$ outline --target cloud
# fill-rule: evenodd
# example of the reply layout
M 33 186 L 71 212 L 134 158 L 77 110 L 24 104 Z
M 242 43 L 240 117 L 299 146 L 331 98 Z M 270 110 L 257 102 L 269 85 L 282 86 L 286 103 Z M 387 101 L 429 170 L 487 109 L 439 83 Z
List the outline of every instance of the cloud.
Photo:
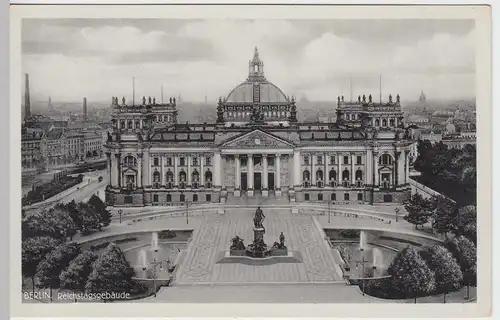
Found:
M 131 78 L 136 76 L 136 90 L 140 96 L 159 95 L 160 84 L 165 86 L 165 94 L 180 95 L 188 99 L 202 101 L 206 94 L 210 101 L 216 101 L 218 97 L 226 95 L 248 75 L 248 61 L 252 58 L 254 46 L 258 46 L 261 58 L 264 62 L 266 77 L 290 95 L 306 94 L 310 99 L 335 100 L 337 95 L 349 93 L 349 81 L 354 88 L 354 94 L 378 93 L 379 75 L 383 74 L 384 92 L 398 92 L 406 97 L 417 97 L 422 88 L 429 96 L 452 97 L 459 95 L 474 95 L 475 89 L 475 38 L 473 21 L 425 20 L 243 20 L 228 19 L 208 20 L 113 19 L 75 19 L 35 20 L 24 20 L 22 38 L 23 72 L 29 72 L 36 94 L 79 100 L 84 95 L 106 100 L 112 96 L 130 96 Z

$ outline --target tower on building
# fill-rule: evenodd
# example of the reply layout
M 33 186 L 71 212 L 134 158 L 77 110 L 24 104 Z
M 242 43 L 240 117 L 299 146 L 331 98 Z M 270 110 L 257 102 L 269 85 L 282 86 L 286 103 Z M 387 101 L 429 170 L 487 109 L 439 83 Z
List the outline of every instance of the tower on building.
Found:
M 26 72 L 25 77 L 25 93 L 24 98 L 25 108 L 25 112 L 24 116 L 26 120 L 27 119 L 31 117 L 30 100 L 30 93 L 29 80 L 29 76 Z
M 48 104 L 48 109 L 52 111 L 53 110 L 53 106 L 51 101 L 51 97 L 49 95 Z
M 419 98 L 419 102 L 422 103 L 426 103 L 426 96 L 423 91 L 422 89 L 421 94 Z
M 257 46 L 256 48 L 255 46 L 253 59 L 249 61 L 249 70 L 248 81 L 252 82 L 255 81 L 265 81 L 264 72 L 264 63 L 260 59 Z
M 87 121 L 88 117 L 87 119 L 87 99 L 85 96 L 83 99 L 83 117 L 84 121 Z

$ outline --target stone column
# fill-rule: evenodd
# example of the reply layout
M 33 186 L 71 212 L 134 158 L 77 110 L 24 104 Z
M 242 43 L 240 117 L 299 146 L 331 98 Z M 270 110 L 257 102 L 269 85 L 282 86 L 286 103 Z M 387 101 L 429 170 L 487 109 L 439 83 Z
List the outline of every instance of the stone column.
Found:
M 187 177 L 187 182 L 188 187 L 191 187 L 192 183 L 191 174 L 191 156 L 189 155 L 186 157 L 187 161 L 188 168 Z
M 366 171 L 365 178 L 365 184 L 368 185 L 372 185 L 373 183 L 373 168 L 372 170 L 373 164 L 373 151 L 370 149 L 368 149 L 366 153 L 365 164 L 365 173 Z
M 235 157 L 235 188 L 234 195 L 239 197 L 240 195 L 241 197 L 241 182 L 240 163 L 240 159 L 238 154 L 236 154 Z
M 216 189 L 220 189 L 222 187 L 221 178 L 221 157 L 220 150 L 216 150 L 214 153 L 214 186 Z
M 145 162 L 143 166 L 144 170 L 143 171 L 143 177 L 145 177 L 143 186 L 151 186 L 151 167 L 150 162 L 151 164 L 149 150 L 146 149 L 144 152 L 144 158 Z
M 248 192 L 248 196 L 253 196 L 254 194 L 254 192 L 253 187 L 254 189 L 253 180 L 253 154 L 249 154 L 248 157 L 247 165 L 248 169 L 247 172 Z
M 396 183 L 394 184 L 399 185 L 405 184 L 404 183 L 404 179 L 405 175 L 404 168 L 404 154 L 401 152 L 395 152 L 396 162 L 395 164 L 397 169 L 396 172 L 396 180 L 395 178 Z
M 275 194 L 276 196 L 280 196 L 282 195 L 280 181 L 281 183 L 281 178 L 280 180 L 281 174 L 281 165 L 280 154 L 276 154 L 275 159 Z
M 356 155 L 354 154 L 352 154 L 351 157 L 351 183 L 354 184 L 355 184 L 355 167 L 354 167 Z
M 301 169 L 300 171 L 301 164 L 300 151 L 296 150 L 294 150 L 293 159 L 293 171 L 294 187 L 297 188 L 301 186 L 301 177 L 300 179 Z
M 328 162 L 326 161 L 329 161 L 328 157 L 326 153 L 323 154 L 324 162 L 324 169 L 323 182 L 324 186 L 329 186 L 329 177 Z
M 117 153 L 116 155 L 115 153 L 116 163 L 117 163 L 116 170 L 117 181 L 117 185 L 120 189 L 122 187 L 121 180 L 122 180 L 121 177 L 122 174 L 121 169 L 121 154 Z
M 160 157 L 160 161 L 161 167 L 160 166 L 161 180 L 161 185 L 163 188 L 166 184 L 166 174 L 164 166 L 165 158 L 162 154 Z
M 112 187 L 113 185 L 113 178 L 112 171 L 113 169 L 111 157 L 111 153 L 107 152 L 106 151 L 107 163 L 107 172 L 109 179 L 109 183 Z
M 263 154 L 262 157 L 263 166 L 262 189 L 262 195 L 264 196 L 268 196 L 268 169 L 267 154 Z
M 138 153 L 138 163 L 137 180 L 137 184 L 136 182 L 137 188 L 142 188 L 143 185 L 142 178 L 143 165 L 142 161 L 143 153 Z
M 379 165 L 378 161 L 379 155 L 378 157 L 378 153 L 374 153 L 374 187 L 379 187 L 379 169 L 378 165 Z
M 338 168 L 337 173 L 337 180 L 339 184 L 339 186 L 342 182 L 342 168 L 341 164 L 343 159 L 342 158 L 342 154 L 339 154 L 338 156 L 338 160 L 337 164 Z
M 311 182 L 312 186 L 315 186 L 316 184 L 316 180 L 315 163 L 315 156 L 312 152 L 310 157 L 311 161 Z
M 174 155 L 174 186 L 178 188 L 179 183 L 179 179 L 178 174 L 179 174 L 178 169 L 178 159 L 179 159 L 177 155 Z
M 409 183 L 410 176 L 409 171 L 409 151 L 405 151 L 404 153 L 405 159 L 405 164 L 406 168 L 405 173 L 405 183 Z
M 202 155 L 200 155 L 200 183 L 203 188 L 205 183 L 205 178 L 204 165 L 205 157 L 202 153 Z

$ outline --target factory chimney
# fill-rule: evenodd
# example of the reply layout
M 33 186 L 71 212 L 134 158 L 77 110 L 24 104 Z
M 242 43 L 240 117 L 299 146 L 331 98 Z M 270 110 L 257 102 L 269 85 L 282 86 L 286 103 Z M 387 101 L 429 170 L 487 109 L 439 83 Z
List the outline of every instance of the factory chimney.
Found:
M 25 77 L 25 93 L 24 97 L 25 111 L 25 116 L 24 114 L 25 119 L 27 119 L 31 117 L 30 104 L 30 99 L 29 76 L 26 72 Z
M 84 121 L 87 121 L 88 117 L 87 119 L 87 99 L 85 96 L 83 99 L 83 115 Z

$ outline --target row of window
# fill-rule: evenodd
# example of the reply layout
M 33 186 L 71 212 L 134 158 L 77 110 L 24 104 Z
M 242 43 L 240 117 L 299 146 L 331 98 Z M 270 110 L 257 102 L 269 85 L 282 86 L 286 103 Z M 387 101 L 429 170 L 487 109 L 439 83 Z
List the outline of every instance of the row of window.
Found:
M 349 201 L 350 199 L 350 194 L 348 193 L 344 193 L 343 200 L 345 201 Z M 319 201 L 323 201 L 324 199 L 324 198 L 322 193 L 318 193 L 317 196 L 317 200 Z M 330 201 L 336 201 L 337 199 L 335 192 L 330 195 Z M 309 193 L 305 193 L 304 196 L 304 200 L 306 201 L 310 201 L 310 195 Z M 363 201 L 363 195 L 362 193 L 358 193 L 357 196 L 357 200 L 359 201 Z
M 290 112 L 280 111 L 282 112 L 276 111 L 265 111 L 263 113 L 265 117 L 290 117 Z M 227 117 L 234 118 L 240 118 L 247 117 L 251 115 L 251 112 L 234 112 L 228 111 L 225 116 Z
M 317 156 L 316 157 L 316 164 L 318 165 L 322 165 L 323 163 L 323 156 L 319 155 Z M 310 159 L 308 155 L 304 155 L 304 165 L 310 165 Z M 343 156 L 343 164 L 348 165 L 346 164 L 350 164 L 349 160 L 350 156 Z M 356 165 L 361 165 L 362 163 L 362 156 L 356 156 Z M 332 165 L 336 164 L 336 156 L 330 156 L 330 165 Z M 312 158 L 313 158 L 314 161 L 314 155 Z
M 186 197 L 186 195 L 182 194 L 180 194 L 180 202 L 187 202 L 185 201 L 198 202 L 199 200 L 198 196 L 197 194 L 193 194 L 191 200 L 187 200 Z M 158 203 L 159 201 L 159 195 L 157 194 L 153 194 L 153 200 L 152 198 L 153 203 Z M 166 197 L 166 201 L 167 203 L 172 202 L 172 196 L 171 194 L 167 194 Z M 211 202 L 211 194 L 206 194 L 205 197 L 205 201 L 207 202 Z
M 174 164 L 174 158 L 170 157 L 166 157 L 166 166 L 173 166 Z M 161 165 L 159 157 L 154 157 L 153 160 L 153 166 L 159 166 Z M 187 161 L 185 157 L 180 157 L 179 160 L 179 166 L 185 166 Z M 200 159 L 196 157 L 192 157 L 192 164 L 193 166 L 197 166 L 199 165 L 199 161 Z M 206 166 L 210 166 L 212 164 L 211 157 L 205 157 L 205 164 Z
M 353 183 L 355 184 L 353 184 L 348 180 L 343 180 L 340 185 L 345 188 L 349 188 L 352 186 L 354 186 L 358 188 L 362 188 L 364 186 L 364 182 L 362 180 L 358 180 Z M 327 185 L 332 188 L 335 188 L 339 186 L 339 182 L 332 180 L 327 184 L 326 185 L 323 181 L 319 180 L 314 184 L 315 188 L 316 187 L 322 188 Z M 304 181 L 302 184 L 304 188 L 309 188 L 313 186 L 313 185 L 310 181 Z

